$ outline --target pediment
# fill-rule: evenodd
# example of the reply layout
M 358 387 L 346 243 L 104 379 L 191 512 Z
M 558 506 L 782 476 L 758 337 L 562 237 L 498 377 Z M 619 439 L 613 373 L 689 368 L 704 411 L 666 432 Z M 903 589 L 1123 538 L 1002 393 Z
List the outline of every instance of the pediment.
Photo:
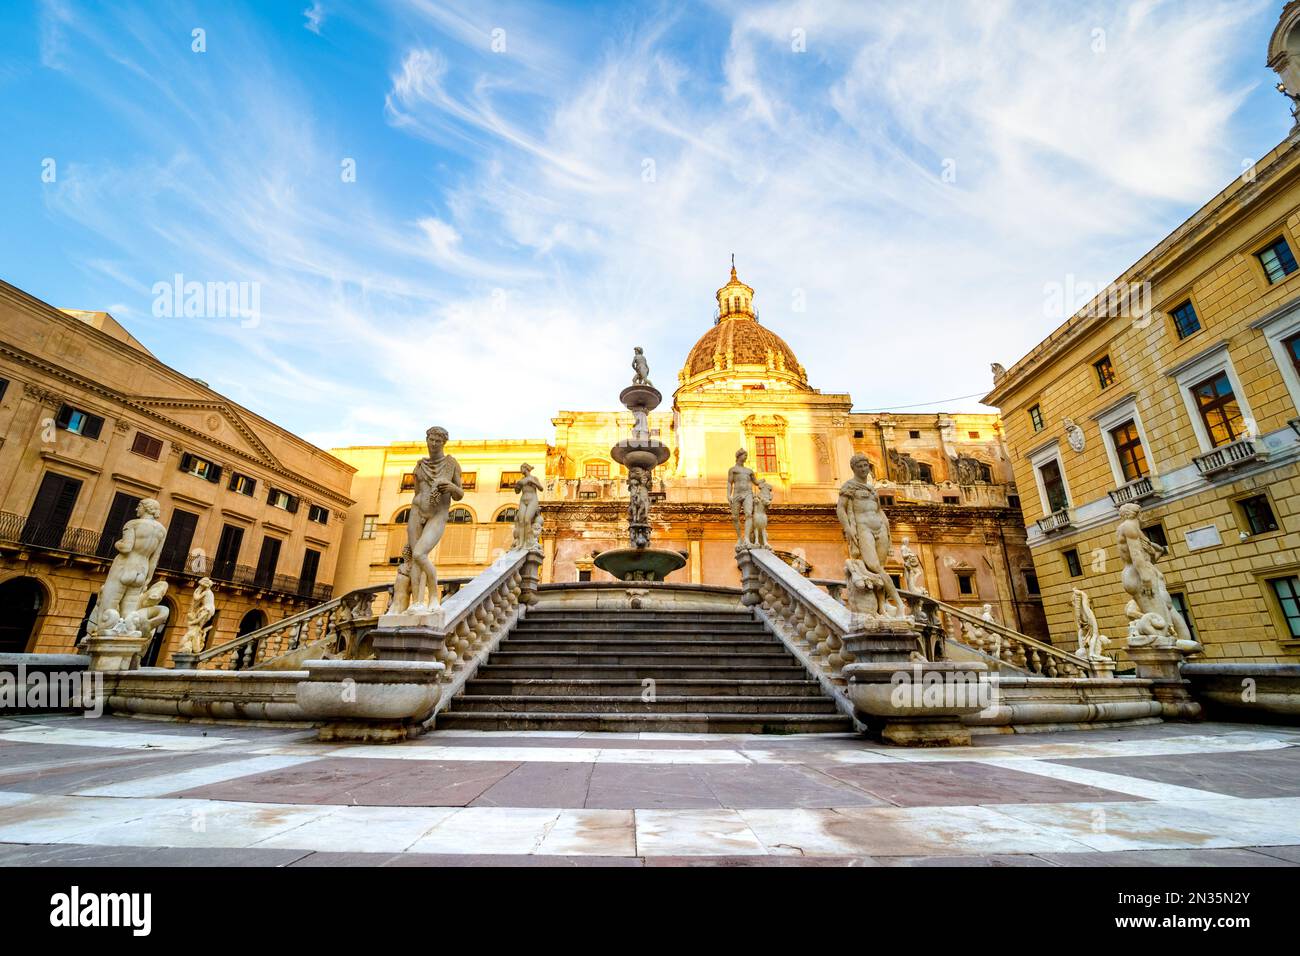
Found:
M 281 468 L 280 462 L 237 411 L 227 403 L 219 400 L 160 397 L 131 398 L 131 403 L 169 424 L 198 435 L 206 439 L 235 449 L 269 466 Z

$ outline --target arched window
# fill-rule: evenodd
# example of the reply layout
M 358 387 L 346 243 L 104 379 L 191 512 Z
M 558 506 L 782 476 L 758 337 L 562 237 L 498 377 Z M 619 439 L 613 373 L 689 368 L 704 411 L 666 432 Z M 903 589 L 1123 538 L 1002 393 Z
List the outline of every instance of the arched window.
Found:
M 44 586 L 32 577 L 17 577 L 0 584 L 0 652 L 25 653 L 39 629 L 39 623 L 50 602 L 48 594 Z
M 500 523 L 511 523 L 515 521 L 517 512 L 517 508 L 513 507 L 506 507 L 495 516 L 494 521 Z
M 398 511 L 393 520 L 394 524 L 405 524 L 409 522 L 410 507 L 405 507 Z
M 449 513 L 448 520 L 451 524 L 473 523 L 474 519 L 473 514 L 469 508 L 462 506 L 452 507 Z

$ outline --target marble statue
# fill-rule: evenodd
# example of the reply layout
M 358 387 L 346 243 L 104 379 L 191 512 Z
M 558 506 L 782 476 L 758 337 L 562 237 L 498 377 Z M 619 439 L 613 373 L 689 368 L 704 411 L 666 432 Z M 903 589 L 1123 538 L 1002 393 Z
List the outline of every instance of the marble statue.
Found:
M 768 521 L 768 509 L 772 502 L 773 496 L 773 489 L 766 480 L 759 480 L 757 487 L 757 493 L 753 498 L 751 529 L 749 534 L 748 543 L 750 547 L 755 548 L 765 549 L 770 548 L 767 535 Z
M 727 498 L 730 505 L 739 548 L 744 547 L 751 538 L 754 507 L 754 488 L 757 482 L 755 473 L 745 465 L 748 455 L 747 451 L 743 448 L 736 451 L 735 464 L 727 473 Z
M 166 535 L 167 530 L 158 519 L 161 511 L 158 501 L 147 497 L 138 504 L 135 518 L 126 522 L 114 547 L 116 551 L 87 626 L 87 633 L 92 636 L 104 635 L 111 631 L 118 634 L 125 633 L 132 615 L 141 605 L 150 582 L 153 577 Z
M 873 466 L 866 455 L 857 453 L 850 461 L 854 476 L 840 487 L 836 513 L 847 543 L 850 561 L 861 561 L 871 576 L 872 586 L 879 590 L 880 614 L 892 617 L 906 617 L 904 603 L 884 568 L 891 546 L 888 518 L 881 507 L 872 477 Z
M 394 583 L 391 601 L 386 613 L 397 614 L 404 613 L 410 604 L 411 590 L 411 550 L 409 545 L 403 547 Z
M 523 477 L 514 483 L 514 489 L 520 496 L 514 524 L 512 550 L 536 550 L 540 548 L 540 537 L 542 522 L 540 506 L 540 494 L 544 486 L 538 478 L 532 475 L 533 467 L 529 464 L 525 463 L 520 466 Z
M 415 469 L 415 487 L 407 529 L 412 561 L 410 572 L 411 602 L 406 613 L 423 613 L 440 604 L 436 569 L 430 556 L 445 532 L 451 502 L 461 500 L 464 496 L 460 466 L 454 457 L 445 454 L 444 448 L 449 436 L 445 428 L 434 426 L 426 431 L 427 457 L 420 460 Z
M 188 654 L 199 654 L 204 649 L 211 621 L 215 614 L 215 602 L 212 589 L 213 583 L 209 577 L 203 577 L 196 584 L 191 600 L 186 619 L 186 630 L 180 642 L 177 653 Z
M 628 476 L 629 510 L 629 524 L 634 525 L 644 525 L 648 523 L 649 508 L 650 472 L 646 469 L 637 467 L 629 468 Z
M 900 555 L 903 567 L 903 589 L 922 596 L 928 596 L 928 591 L 925 585 L 924 572 L 918 555 L 910 548 L 909 539 L 904 536 L 900 549 Z
M 1156 566 L 1156 561 L 1166 553 L 1166 549 L 1150 540 L 1141 529 L 1139 518 L 1140 506 L 1130 501 L 1119 508 L 1121 519 L 1116 531 L 1117 542 L 1124 565 L 1121 575 L 1121 583 L 1129 598 L 1126 608 L 1126 615 L 1130 622 L 1128 641 L 1129 647 L 1174 647 L 1187 653 L 1196 653 L 1202 649 L 1200 644 L 1192 639 L 1184 619 L 1174 605 L 1162 573 Z
M 1006 370 L 1004 366 L 996 362 L 990 363 L 995 385 L 1006 374 Z
M 168 589 L 168 582 L 157 579 L 147 588 L 138 607 L 128 618 L 129 630 L 137 631 L 147 639 L 151 639 L 155 632 L 161 630 L 165 625 L 170 615 L 170 609 L 161 603 Z
M 632 367 L 634 371 L 633 385 L 641 385 L 653 387 L 648 375 L 648 363 L 641 347 L 634 347 L 634 356 L 632 362 Z
M 1109 639 L 1100 633 L 1096 617 L 1091 607 L 1090 600 L 1086 592 L 1077 588 L 1072 588 L 1072 601 L 1077 632 L 1077 655 L 1087 660 L 1109 660 L 1102 652 L 1104 647 L 1110 643 Z

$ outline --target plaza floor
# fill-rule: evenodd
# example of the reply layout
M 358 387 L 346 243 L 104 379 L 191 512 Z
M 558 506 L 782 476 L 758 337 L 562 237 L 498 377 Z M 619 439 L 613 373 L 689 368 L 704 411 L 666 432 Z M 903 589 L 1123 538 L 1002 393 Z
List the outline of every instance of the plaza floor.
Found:
M 908 750 L 877 745 L 849 735 L 775 736 L 439 732 L 393 747 L 317 744 L 311 731 L 54 715 L 0 720 L 0 866 L 250 865 L 254 866 L 423 865 L 931 865 L 1300 866 L 1300 729 L 1221 724 L 1155 725 L 1116 730 L 981 737 L 971 748 Z

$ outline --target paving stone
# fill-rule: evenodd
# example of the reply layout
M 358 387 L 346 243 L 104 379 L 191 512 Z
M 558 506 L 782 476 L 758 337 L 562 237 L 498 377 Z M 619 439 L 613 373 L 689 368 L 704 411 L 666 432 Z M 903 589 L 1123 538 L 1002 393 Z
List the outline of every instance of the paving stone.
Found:
M 1300 861 L 1288 861 L 1267 855 L 1267 851 L 1262 850 L 1231 848 L 1143 850 L 1087 853 L 1051 853 L 1039 854 L 1043 859 L 1060 866 L 1151 867 L 1267 867 L 1300 865 Z
M 1069 759 L 1054 762 L 1244 798 L 1259 798 L 1300 796 L 1300 747 L 1264 751 L 1132 757 Z
M 1251 848 L 1254 852 L 1295 864 L 1300 865 L 1300 844 L 1290 846 L 1264 846 Z
M 821 771 L 793 765 L 758 765 L 741 767 L 719 766 L 691 768 L 707 785 L 722 806 L 736 808 L 819 808 L 876 806 L 885 805 L 886 801 L 863 791 Z
M 707 782 L 691 767 L 667 765 L 594 764 L 585 807 L 616 809 L 693 809 L 720 808 L 724 806 Z
M 899 806 L 968 806 L 989 804 L 1130 801 L 1137 798 L 1093 787 L 973 762 L 952 761 L 922 764 L 884 763 L 824 768 L 825 773 L 870 793 L 885 802 Z
M 486 789 L 472 801 L 471 806 L 580 808 L 587 806 L 590 781 L 595 763 L 523 763 Z

